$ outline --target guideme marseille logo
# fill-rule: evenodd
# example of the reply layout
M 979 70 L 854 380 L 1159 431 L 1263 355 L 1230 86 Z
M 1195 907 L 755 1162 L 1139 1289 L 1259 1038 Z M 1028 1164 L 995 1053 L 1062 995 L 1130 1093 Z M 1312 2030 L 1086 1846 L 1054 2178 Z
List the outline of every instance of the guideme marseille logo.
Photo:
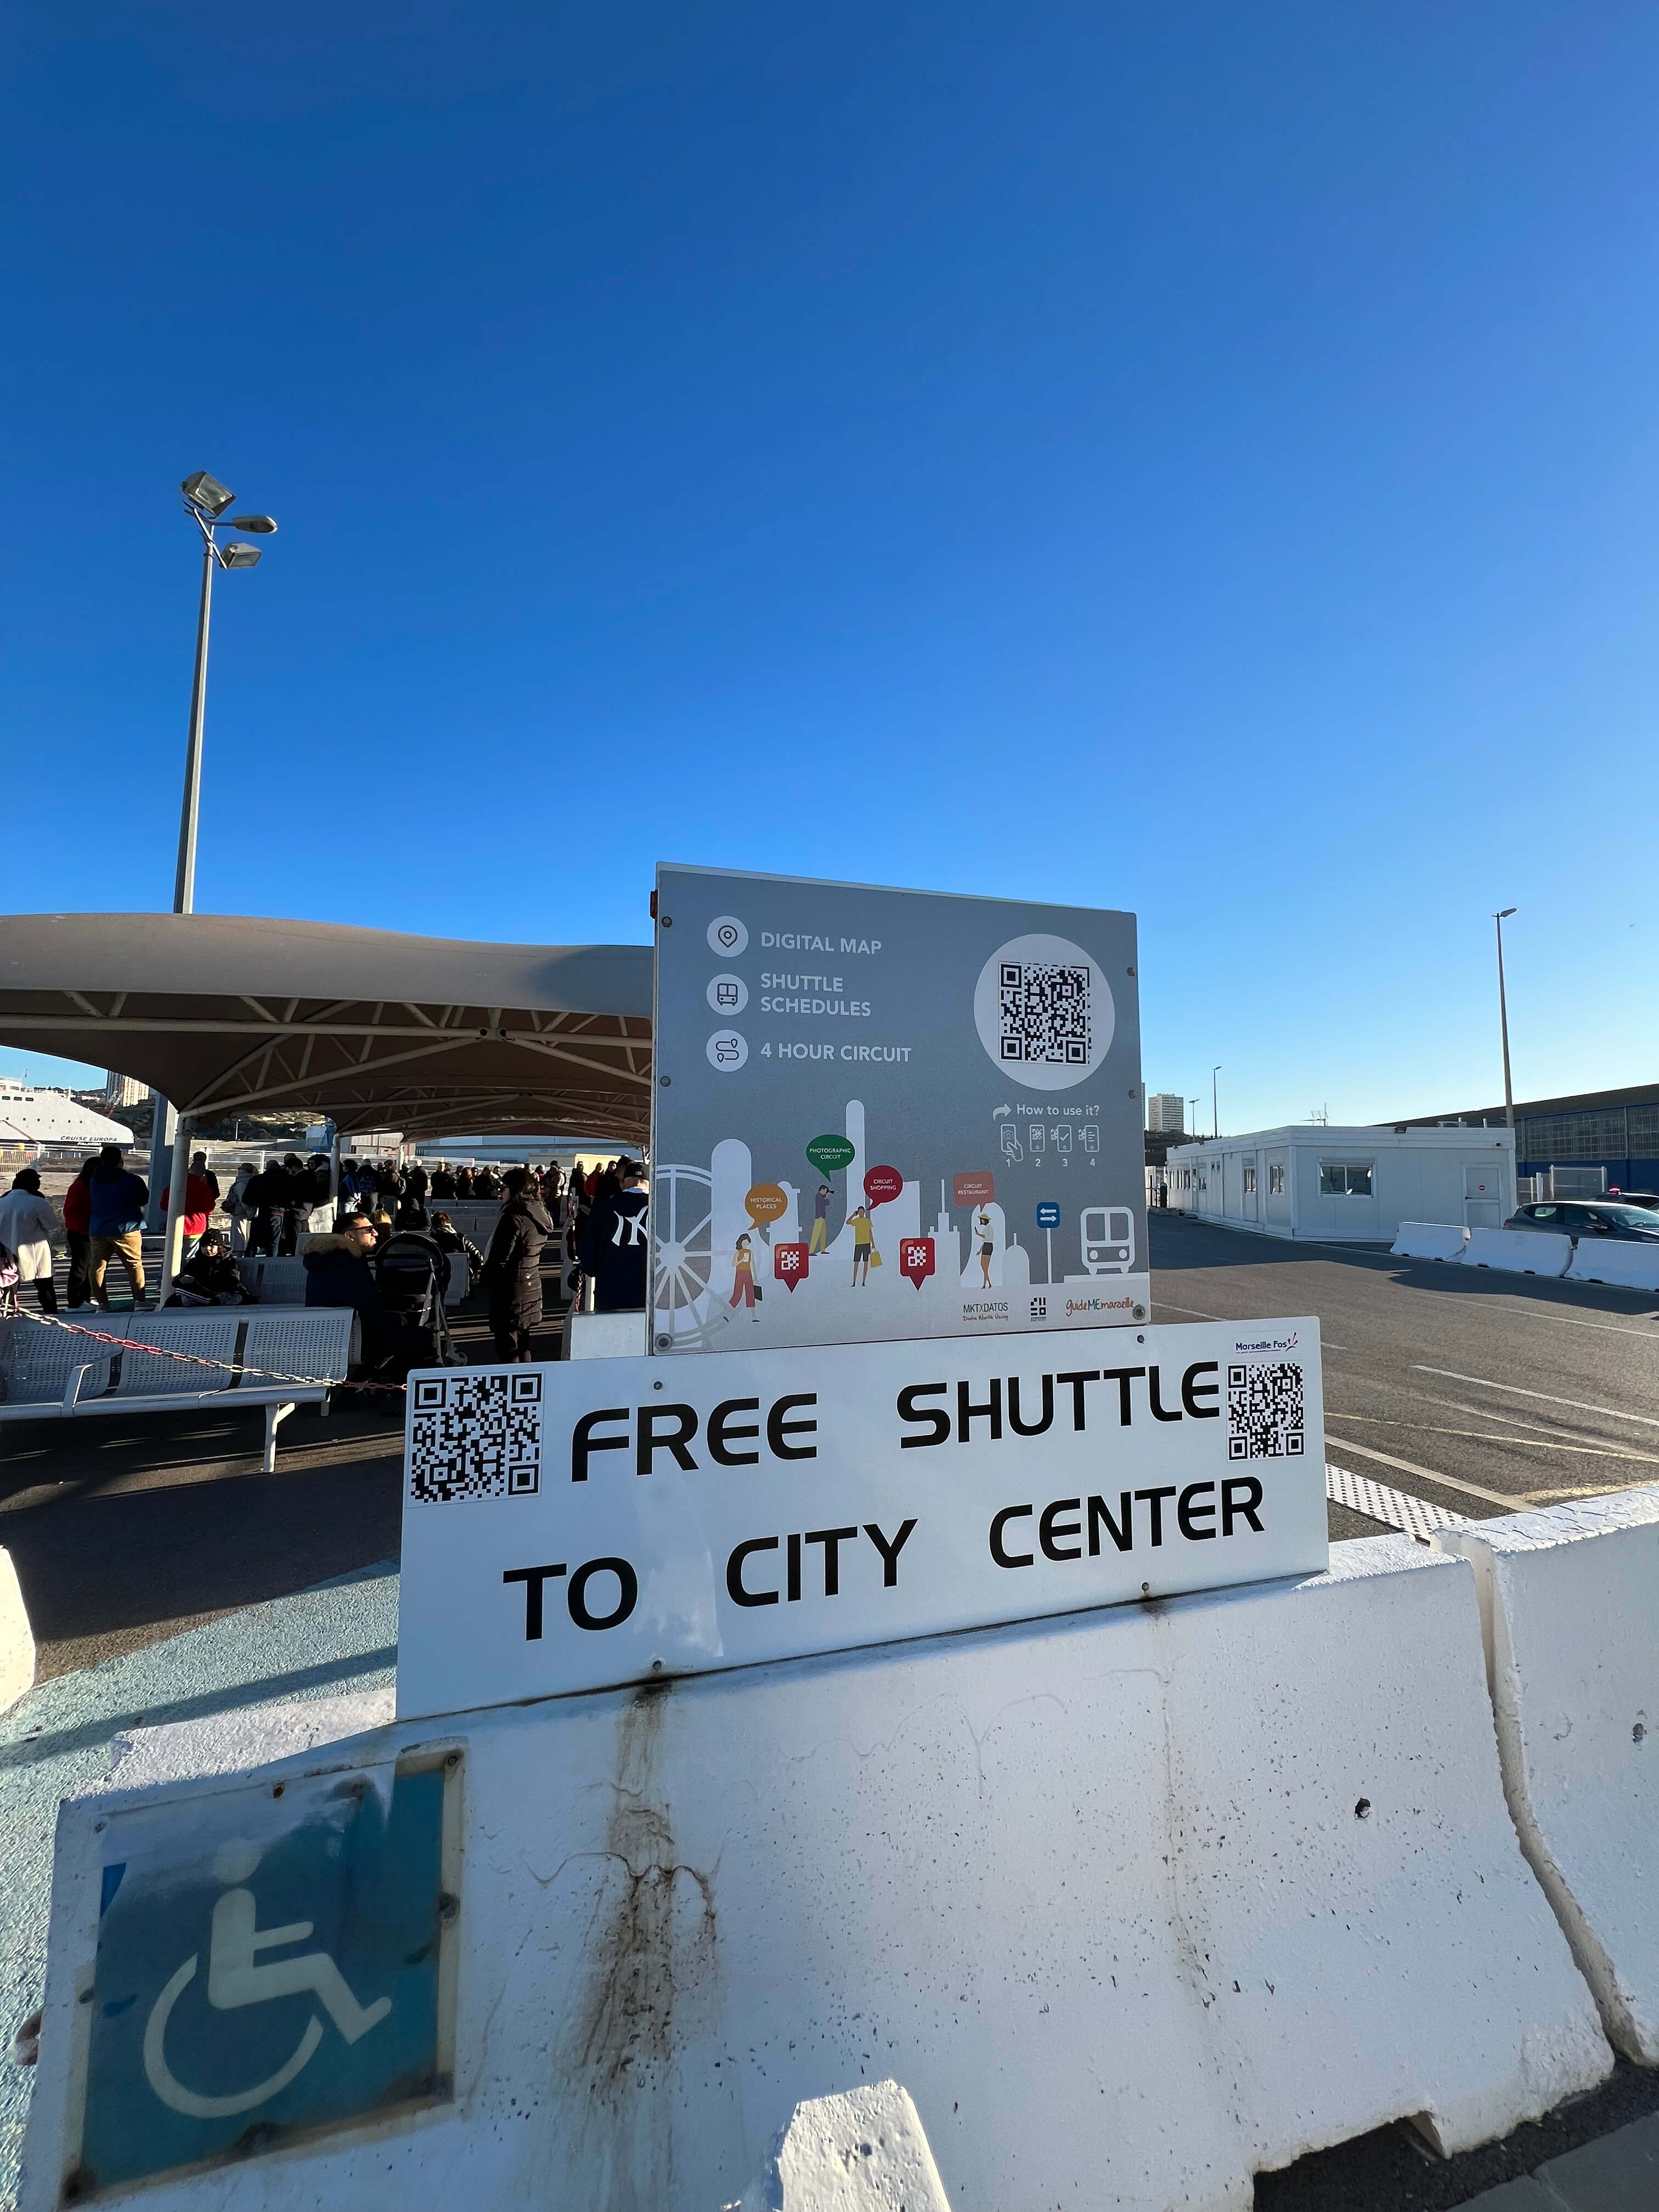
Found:
M 1109 1051 L 1115 1027 L 1115 1005 L 1106 978 L 1093 957 L 1071 940 L 1039 932 L 1004 943 L 985 963 L 976 983 L 974 1005 L 975 1027 L 985 1052 L 1006 1077 L 1029 1089 L 1054 1091 L 1072 1087 L 1095 1073 Z

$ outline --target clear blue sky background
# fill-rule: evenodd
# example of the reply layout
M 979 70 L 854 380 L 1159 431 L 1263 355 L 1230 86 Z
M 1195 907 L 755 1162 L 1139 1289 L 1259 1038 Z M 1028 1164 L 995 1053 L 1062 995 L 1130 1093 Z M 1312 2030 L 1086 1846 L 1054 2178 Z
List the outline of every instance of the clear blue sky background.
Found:
M 173 487 L 206 466 L 283 524 L 259 570 L 220 581 L 198 906 L 483 938 L 642 941 L 656 858 L 1130 908 L 1140 914 L 1147 1082 L 1206 1099 L 1218 1060 L 1224 1127 L 1471 1105 L 1500 1095 L 1490 912 L 1510 903 L 1515 1075 L 1522 1097 L 1653 1078 L 1656 495 L 1659 492 L 1659 11 L 1640 4 L 1088 4 L 523 6 L 422 1 L 343 9 L 35 8 L 8 40 L 3 134 L 4 682 L 9 909 L 165 908 L 170 899 L 198 563 Z

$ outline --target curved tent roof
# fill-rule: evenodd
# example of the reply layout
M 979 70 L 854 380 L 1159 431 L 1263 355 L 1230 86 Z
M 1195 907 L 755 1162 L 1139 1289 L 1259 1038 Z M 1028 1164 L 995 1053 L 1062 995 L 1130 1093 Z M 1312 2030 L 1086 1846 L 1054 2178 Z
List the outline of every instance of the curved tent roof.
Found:
M 288 920 L 215 915 L 59 914 L 0 917 L 0 1042 L 62 1054 L 138 1077 L 197 1120 L 289 1109 L 424 1135 L 477 1131 L 585 1134 L 643 1143 L 648 1131 L 651 1075 L 652 951 L 647 945 L 562 947 L 477 943 Z

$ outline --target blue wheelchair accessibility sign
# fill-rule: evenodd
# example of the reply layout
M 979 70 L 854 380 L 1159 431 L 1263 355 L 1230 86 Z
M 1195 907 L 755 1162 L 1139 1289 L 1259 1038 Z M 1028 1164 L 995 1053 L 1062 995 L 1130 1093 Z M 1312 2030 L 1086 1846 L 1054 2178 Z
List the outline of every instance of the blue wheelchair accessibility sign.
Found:
M 459 1753 L 453 1751 L 403 1763 L 234 1788 L 111 1814 L 105 1838 L 96 1961 L 77 2006 L 76 2081 L 62 2201 L 78 2204 L 118 2185 L 274 2148 L 305 2135 L 451 2096 L 455 1937 L 459 1906 Z

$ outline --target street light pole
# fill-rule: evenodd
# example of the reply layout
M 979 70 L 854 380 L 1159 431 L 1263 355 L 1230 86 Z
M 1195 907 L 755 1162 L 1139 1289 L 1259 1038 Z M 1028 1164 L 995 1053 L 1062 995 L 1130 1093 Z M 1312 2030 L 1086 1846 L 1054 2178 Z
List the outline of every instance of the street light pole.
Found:
M 1212 1069 L 1212 1140 L 1218 1140 L 1218 1095 L 1216 1080 L 1220 1064 L 1217 1064 Z
M 1502 921 L 1518 910 L 1512 907 L 1494 915 L 1497 941 L 1497 951 L 1500 1007 L 1500 1024 L 1504 1069 L 1506 1121 L 1512 1140 L 1515 1135 L 1515 1123 L 1507 1018 L 1502 932 Z
M 176 914 L 192 913 L 212 589 L 216 550 L 210 529 L 204 532 L 203 569 L 190 720 L 173 910 Z
M 173 911 L 179 915 L 193 912 L 212 586 L 215 570 L 252 568 L 261 557 L 259 547 L 234 540 L 222 548 L 216 541 L 215 526 L 233 502 L 234 494 L 204 471 L 186 477 L 181 488 L 185 512 L 197 525 L 203 540 L 203 572 Z M 188 1124 L 153 1088 L 149 1190 L 147 1226 L 160 1226 L 161 1174 L 164 1155 L 170 1159 L 159 1302 L 165 1303 L 177 1273 L 188 1177 Z M 269 515 L 251 514 L 234 517 L 231 527 L 262 535 L 274 534 L 277 526 Z
M 1200 1103 L 1199 1096 L 1194 1096 L 1187 1101 L 1192 1109 L 1192 1120 L 1190 1133 L 1194 1139 L 1197 1135 L 1196 1122 L 1198 1104 Z

